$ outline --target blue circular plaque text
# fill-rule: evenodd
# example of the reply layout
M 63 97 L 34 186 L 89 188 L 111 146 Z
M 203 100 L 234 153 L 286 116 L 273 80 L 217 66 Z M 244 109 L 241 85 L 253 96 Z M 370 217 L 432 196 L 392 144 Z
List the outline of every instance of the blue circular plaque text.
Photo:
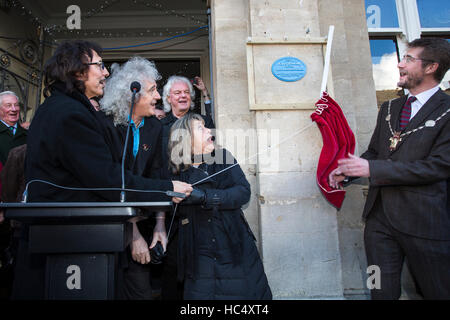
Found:
M 307 68 L 304 62 L 297 58 L 293 57 L 283 57 L 273 62 L 271 70 L 273 75 L 278 79 L 282 81 L 289 82 L 297 81 L 303 78 L 306 74 Z

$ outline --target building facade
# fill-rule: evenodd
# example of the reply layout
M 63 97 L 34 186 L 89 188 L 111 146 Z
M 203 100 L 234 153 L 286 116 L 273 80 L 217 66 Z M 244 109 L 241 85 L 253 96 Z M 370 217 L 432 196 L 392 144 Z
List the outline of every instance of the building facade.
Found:
M 122 62 L 136 53 L 155 61 L 161 66 L 174 65 L 167 72 L 202 76 L 212 93 L 218 141 L 237 157 L 252 187 L 252 198 L 243 210 L 258 240 L 258 245 L 275 299 L 365 299 L 369 296 L 366 281 L 368 276 L 363 244 L 363 222 L 361 216 L 367 190 L 367 180 L 348 186 L 342 209 L 338 210 L 324 199 L 316 183 L 316 169 L 323 143 L 320 132 L 310 118 L 320 94 L 329 25 L 335 26 L 331 49 L 330 70 L 327 80 L 327 92 L 339 103 L 356 138 L 356 155 L 365 151 L 373 131 L 378 110 L 377 101 L 386 97 L 378 92 L 388 90 L 387 96 L 397 95 L 396 88 L 389 84 L 377 88 L 376 83 L 384 71 L 397 78 L 395 59 L 402 56 L 407 42 L 421 36 L 450 36 L 450 12 L 446 1 L 398 0 L 371 1 L 353 0 L 204 0 L 154 2 L 150 1 L 105 1 L 94 8 L 89 1 L 23 1 L 5 1 L 0 13 L 1 53 L 12 61 L 9 65 L 2 64 L 2 89 L 20 89 L 28 94 L 26 120 L 31 119 L 39 99 L 39 80 L 32 80 L 26 89 L 26 81 L 13 81 L 14 77 L 27 79 L 30 72 L 38 76 L 44 61 L 61 40 L 79 38 L 96 41 L 106 48 L 103 58 L 107 63 Z M 271 68 L 276 60 L 286 56 L 298 58 L 305 64 L 307 71 L 299 81 L 283 81 L 275 77 Z M 438 4 L 445 7 L 442 25 L 429 25 L 423 15 L 430 15 Z M 69 29 L 69 19 L 76 11 L 65 10 L 74 2 L 81 10 L 81 28 Z M 384 68 L 378 67 L 384 55 L 394 54 L 394 60 Z M 412 284 L 405 277 L 405 289 Z M 25 40 L 30 40 L 29 51 L 24 44 Z M 147 46 L 131 47 L 145 42 Z M 382 49 L 387 39 L 387 49 Z

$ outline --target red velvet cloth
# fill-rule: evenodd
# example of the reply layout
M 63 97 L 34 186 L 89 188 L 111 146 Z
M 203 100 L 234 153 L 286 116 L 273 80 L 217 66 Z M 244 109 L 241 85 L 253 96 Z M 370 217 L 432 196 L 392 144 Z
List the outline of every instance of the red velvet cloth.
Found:
M 316 106 L 316 111 L 311 114 L 311 119 L 316 122 L 321 133 L 323 141 L 323 145 L 319 159 L 317 170 L 317 182 L 320 189 L 325 198 L 336 208 L 340 209 L 345 196 L 345 190 L 340 190 L 334 189 L 329 186 L 328 179 L 329 173 L 337 167 L 337 162 L 339 159 L 346 158 L 348 153 L 354 154 L 355 144 L 355 137 L 339 105 L 324 91 L 322 98 L 317 101 Z

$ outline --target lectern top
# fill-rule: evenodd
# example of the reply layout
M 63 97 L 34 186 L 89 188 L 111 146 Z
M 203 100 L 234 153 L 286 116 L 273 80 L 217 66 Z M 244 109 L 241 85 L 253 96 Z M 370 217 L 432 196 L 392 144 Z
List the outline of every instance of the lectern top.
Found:
M 124 207 L 147 208 L 152 209 L 156 207 L 165 207 L 164 211 L 172 208 L 172 202 L 30 202 L 28 203 L 0 203 L 0 208 L 80 208 L 93 207 L 91 208 L 100 207 Z
M 81 202 L 48 202 L 46 203 L 1 203 L 0 208 L 5 208 L 5 217 L 29 223 L 48 222 L 61 222 L 61 218 L 66 223 L 70 221 L 75 222 L 89 221 L 104 222 L 124 221 L 137 215 L 139 208 L 144 208 L 153 211 L 170 211 L 172 208 L 172 202 L 97 202 L 93 203 Z

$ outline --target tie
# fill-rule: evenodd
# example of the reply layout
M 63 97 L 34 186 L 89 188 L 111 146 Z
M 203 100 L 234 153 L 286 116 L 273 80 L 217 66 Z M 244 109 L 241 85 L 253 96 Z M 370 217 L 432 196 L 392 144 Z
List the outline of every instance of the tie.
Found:
M 403 130 L 407 125 L 410 119 L 411 113 L 411 105 L 417 98 L 413 96 L 410 96 L 403 107 L 400 116 L 400 130 Z
M 15 128 L 13 126 L 9 126 L 9 128 L 12 134 L 14 135 L 14 130 Z

